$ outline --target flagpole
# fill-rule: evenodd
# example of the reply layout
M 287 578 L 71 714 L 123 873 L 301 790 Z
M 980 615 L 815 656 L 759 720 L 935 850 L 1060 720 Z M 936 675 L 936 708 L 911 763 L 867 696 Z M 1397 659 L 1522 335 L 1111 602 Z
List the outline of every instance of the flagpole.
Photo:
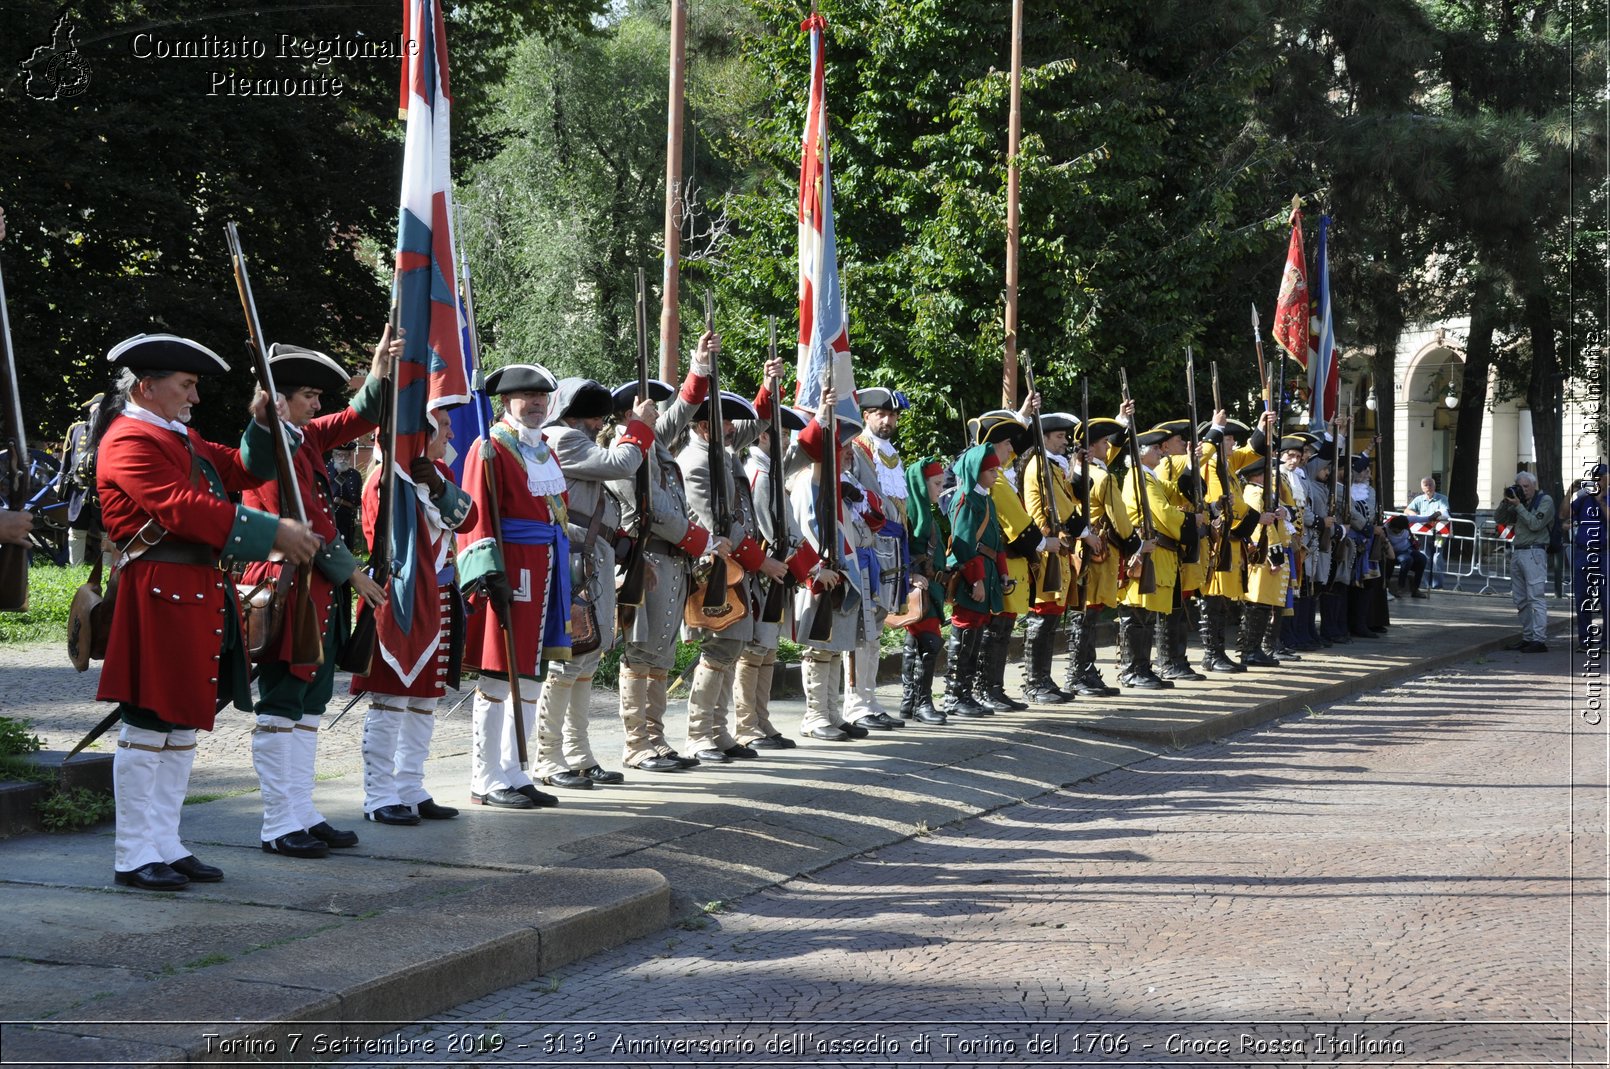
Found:
M 680 339 L 679 303 L 679 277 L 682 201 L 683 113 L 684 109 L 686 0 L 671 0 L 669 82 L 662 303 L 660 338 L 660 378 L 673 383 L 676 379 Z
M 1021 129 L 1021 59 L 1023 0 L 1012 0 L 1010 101 L 1007 164 L 1006 244 L 1003 380 L 1003 407 L 1010 409 L 1017 406 L 1018 359 L 1017 354 L 1019 252 L 1019 176 L 1018 159 Z

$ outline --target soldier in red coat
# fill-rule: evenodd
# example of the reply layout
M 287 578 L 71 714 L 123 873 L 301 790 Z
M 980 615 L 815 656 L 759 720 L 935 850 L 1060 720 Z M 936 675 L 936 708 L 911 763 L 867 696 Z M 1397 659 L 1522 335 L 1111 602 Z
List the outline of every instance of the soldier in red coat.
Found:
M 421 557 L 435 570 L 437 639 L 419 664 L 403 663 L 381 645 L 375 651 L 369 673 L 352 678 L 351 693 L 372 695 L 363 733 L 365 818 L 382 824 L 412 826 L 424 819 L 452 819 L 459 810 L 436 803 L 424 786 L 424 767 L 434 729 L 434 712 L 446 686 L 457 686 L 462 643 L 455 649 L 449 637 L 462 634 L 463 606 L 457 585 L 453 532 L 475 521 L 474 501 L 456 485 L 443 458 L 453 434 L 446 412 L 436 413 L 437 426 L 424 456 L 412 459 L 410 469 L 415 495 L 416 529 L 423 544 Z M 368 543 L 374 546 L 380 511 L 380 467 L 377 463 L 364 484 L 361 496 L 363 529 Z M 377 610 L 377 622 L 392 612 L 392 601 Z M 427 630 L 433 621 L 415 618 L 410 626 Z
M 332 693 L 336 657 L 349 629 L 350 589 L 376 607 L 384 601 L 384 590 L 369 577 L 337 533 L 323 455 L 334 446 L 351 440 L 378 426 L 384 389 L 382 380 L 402 351 L 402 340 L 393 341 L 389 326 L 376 349 L 369 377 L 346 409 L 320 417 L 325 395 L 336 396 L 349 384 L 346 369 L 325 354 L 279 343 L 272 348 L 269 361 L 277 389 L 285 398 L 287 423 L 300 443 L 294 462 L 296 482 L 306 520 L 324 544 L 314 560 L 309 590 L 321 638 L 321 657 L 299 661 L 292 647 L 297 593 L 293 583 L 281 617 L 285 624 L 262 656 L 258 681 L 257 726 L 253 736 L 253 762 L 260 780 L 265 815 L 260 836 L 263 851 L 301 858 L 323 858 L 331 847 L 356 846 L 357 833 L 332 827 L 316 808 L 312 800 L 318 725 Z M 246 504 L 278 514 L 284 512 L 278 482 L 268 482 L 244 494 Z M 247 568 L 246 583 L 278 582 L 287 564 L 277 561 Z
M 534 724 L 535 704 L 546 662 L 570 659 L 570 571 L 565 478 L 541 431 L 558 381 L 538 364 L 510 364 L 493 371 L 486 379 L 487 392 L 499 398 L 504 413 L 489 431 L 494 488 L 488 479 L 481 438 L 467 452 L 464 483 L 476 506 L 475 522 L 459 532 L 459 571 L 463 586 L 479 586 L 467 627 L 464 665 L 480 672 L 473 711 L 471 803 L 515 810 L 557 805 L 557 798 L 538 789 L 518 759 L 519 733 Z M 514 665 L 507 656 L 499 616 L 507 616 L 516 636 Z M 510 684 L 511 673 L 520 679 L 519 708 L 515 708 Z
M 113 348 L 108 358 L 122 370 L 115 404 L 118 408 L 99 444 L 97 480 L 107 538 L 116 546 L 119 590 L 97 698 L 117 703 L 122 724 L 114 764 L 117 817 L 114 876 L 119 884 L 162 891 L 222 879 L 222 871 L 199 861 L 179 840 L 179 822 L 199 729 L 211 730 L 220 700 L 252 708 L 239 604 L 226 570 L 232 561 L 264 559 L 273 550 L 290 562 L 307 562 L 319 548 L 318 538 L 304 525 L 255 508 L 233 505 L 227 495 L 255 486 L 274 472 L 272 438 L 256 420 L 247 427 L 239 450 L 216 445 L 190 433 L 187 425 L 200 377 L 229 370 L 222 358 L 196 343 L 169 334 L 135 336 Z M 254 413 L 262 416 L 266 397 L 260 394 Z

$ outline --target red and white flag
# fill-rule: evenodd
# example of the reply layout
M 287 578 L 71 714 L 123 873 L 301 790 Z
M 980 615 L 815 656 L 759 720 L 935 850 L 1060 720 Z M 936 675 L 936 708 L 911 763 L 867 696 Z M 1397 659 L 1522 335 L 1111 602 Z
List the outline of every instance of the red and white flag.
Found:
M 1271 331 L 1274 340 L 1306 370 L 1308 362 L 1310 327 L 1310 307 L 1302 229 L 1302 215 L 1300 209 L 1294 206 L 1291 217 L 1292 227 L 1286 263 L 1279 292 Z

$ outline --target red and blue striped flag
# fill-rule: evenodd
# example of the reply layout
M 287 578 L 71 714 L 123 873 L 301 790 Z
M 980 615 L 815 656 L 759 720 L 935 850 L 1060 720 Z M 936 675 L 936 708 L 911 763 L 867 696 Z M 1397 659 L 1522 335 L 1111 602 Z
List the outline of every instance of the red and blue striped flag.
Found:
M 1316 314 L 1318 332 L 1313 359 L 1310 366 L 1311 429 L 1318 432 L 1336 415 L 1339 389 L 1339 361 L 1337 357 L 1328 260 L 1328 230 L 1332 220 L 1327 214 L 1320 217 L 1316 262 L 1317 289 L 1316 300 Z
M 821 397 L 823 382 L 830 368 L 839 410 L 856 417 L 851 356 L 846 317 L 837 264 L 824 85 L 824 17 L 814 13 L 800 25 L 810 34 L 811 70 L 807 114 L 803 138 L 799 207 L 799 325 L 795 404 L 813 410 Z
M 451 101 L 444 19 L 439 0 L 404 0 L 404 39 L 408 46 L 403 60 L 400 111 L 406 122 L 395 275 L 396 296 L 405 344 L 398 374 L 397 448 L 392 471 L 391 520 L 391 584 L 386 611 L 377 614 L 378 652 L 405 683 L 411 683 L 435 653 L 439 633 L 433 623 L 439 610 L 439 586 L 426 535 L 420 528 L 419 500 L 409 473 L 409 461 L 424 454 L 441 409 L 469 401 L 452 227 L 450 136 Z

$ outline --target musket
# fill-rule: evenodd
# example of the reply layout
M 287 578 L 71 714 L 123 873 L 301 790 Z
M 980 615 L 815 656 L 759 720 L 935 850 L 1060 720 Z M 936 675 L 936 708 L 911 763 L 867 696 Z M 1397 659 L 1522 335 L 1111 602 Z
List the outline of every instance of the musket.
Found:
M 1050 462 L 1046 452 L 1042 418 L 1037 406 L 1030 421 L 1034 447 L 1038 450 L 1040 490 L 1045 501 L 1049 527 L 1049 537 L 1059 539 L 1062 532 L 1049 470 Z M 1041 579 L 1041 589 L 1061 592 L 1062 580 L 1060 547 L 1044 554 L 1044 566 Z M 1018 353 L 1026 388 L 1031 398 L 1035 392 L 1032 363 L 1027 353 Z
M 747 599 L 739 590 L 744 570 L 735 560 L 712 556 L 708 564 L 696 572 L 696 584 L 684 606 L 684 624 L 720 631 L 748 616 Z M 708 409 L 707 467 L 712 525 L 711 541 L 726 536 L 733 526 L 732 503 L 728 495 L 728 471 L 724 429 L 725 425 L 718 356 L 711 352 L 707 403 Z M 705 294 L 705 334 L 714 334 L 713 298 L 708 289 Z
M 790 550 L 787 508 L 783 478 L 783 459 L 780 382 L 772 384 L 768 454 L 770 465 L 769 490 L 775 540 L 769 548 L 772 558 L 780 562 L 785 561 Z M 779 623 L 783 617 L 785 596 L 788 584 L 785 579 L 768 582 L 767 594 L 761 610 L 760 621 L 767 623 Z M 770 316 L 769 321 L 768 363 L 777 359 L 776 316 Z
M 638 608 L 645 600 L 647 584 L 647 560 L 645 552 L 652 522 L 651 459 L 645 456 L 634 474 L 634 490 L 637 524 L 632 534 L 631 545 L 622 567 L 622 577 L 617 592 L 617 626 L 620 633 L 628 633 L 633 626 Z M 639 266 L 636 277 L 635 331 L 636 335 L 638 384 L 637 402 L 649 396 L 649 388 L 646 290 L 645 271 Z
M 1082 381 L 1081 414 L 1081 436 L 1085 442 L 1079 446 L 1081 457 L 1081 477 L 1076 488 L 1082 514 L 1086 522 L 1086 529 L 1093 531 L 1095 526 L 1091 523 L 1090 492 L 1093 476 L 1091 470 L 1088 444 L 1089 408 L 1088 375 Z M 1079 598 L 1078 605 L 1081 610 L 1086 606 L 1089 562 L 1088 544 L 1082 541 L 1076 548 L 1084 562 L 1078 570 L 1078 586 Z
M 26 440 L 15 354 L 13 348 L 3 278 L 0 278 L 0 340 L 3 344 L 7 395 L 5 417 L 8 454 L 3 493 L 8 509 L 25 510 L 30 486 L 30 455 Z M 7 544 L 0 546 L 0 612 L 25 612 L 28 607 L 28 546 Z
M 1189 471 L 1192 477 L 1193 492 L 1187 497 L 1197 510 L 1205 509 L 1206 484 L 1201 475 L 1201 464 L 1199 456 L 1200 445 L 1197 425 L 1198 415 L 1194 374 L 1194 349 L 1188 343 L 1186 355 L 1186 369 L 1190 432 Z M 1182 539 L 1181 563 L 1197 563 L 1201 558 L 1200 538 L 1192 537 L 1188 554 Z M 1185 520 L 1194 529 L 1196 521 L 1193 514 Z
M 1134 478 L 1140 505 L 1142 542 L 1151 542 L 1155 537 L 1155 529 L 1152 519 L 1145 469 L 1141 462 L 1138 438 L 1134 428 L 1140 426 L 1136 418 L 1128 436 L 1131 474 Z M 1138 581 L 1140 591 L 1143 595 L 1155 593 L 1157 588 L 1155 567 L 1150 554 L 1143 546 L 1127 564 L 1127 572 Z M 1119 368 L 1123 402 L 1132 403 L 1125 368 Z
M 1221 573 L 1230 571 L 1232 566 L 1231 541 L 1230 531 L 1234 516 L 1228 463 L 1222 437 L 1215 448 L 1215 466 L 1221 489 L 1218 505 L 1219 514 L 1215 521 L 1218 534 L 1213 550 L 1215 572 Z M 1217 364 L 1214 360 L 1210 365 L 1213 403 L 1215 413 L 1223 409 Z
M 259 385 L 270 401 L 265 405 L 264 419 L 274 443 L 280 513 L 305 525 L 307 518 L 296 473 L 288 434 L 279 417 L 276 402 L 278 395 L 268 357 L 268 352 L 250 283 L 246 260 L 235 222 L 226 222 L 226 236 L 248 331 L 247 345 Z M 324 659 L 322 636 L 311 595 L 312 566 L 311 562 L 297 566 L 293 587 L 294 611 L 285 626 L 291 627 L 290 660 L 296 664 L 322 664 Z
M 376 474 L 378 499 L 377 515 L 367 561 L 367 571 L 376 584 L 384 589 L 389 586 L 397 553 L 393 533 L 393 511 L 395 507 L 395 484 L 394 471 L 397 446 L 397 416 L 399 401 L 399 369 L 393 365 L 387 380 L 377 441 L 381 454 Z M 367 601 L 361 601 L 342 666 L 357 675 L 368 676 L 378 644 L 375 610 Z M 388 318 L 389 338 L 397 339 L 400 328 L 400 300 L 393 301 Z

